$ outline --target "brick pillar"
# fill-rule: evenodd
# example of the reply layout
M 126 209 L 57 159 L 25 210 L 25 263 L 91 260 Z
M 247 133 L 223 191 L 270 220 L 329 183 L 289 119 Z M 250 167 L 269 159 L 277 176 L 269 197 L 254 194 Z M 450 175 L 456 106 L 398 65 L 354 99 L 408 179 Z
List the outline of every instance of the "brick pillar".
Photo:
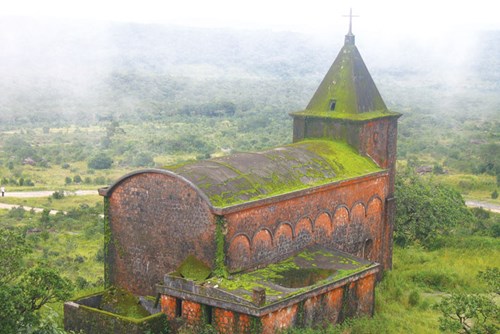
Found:
M 185 319 L 188 326 L 193 327 L 201 326 L 203 323 L 203 317 L 202 308 L 201 304 L 194 302 L 186 300 L 184 300 L 182 304 L 182 317 Z
M 171 321 L 175 319 L 176 317 L 176 312 L 177 298 L 166 295 L 161 295 L 161 299 L 160 303 L 161 307 L 161 311 L 165 314 L 166 314 L 168 320 Z

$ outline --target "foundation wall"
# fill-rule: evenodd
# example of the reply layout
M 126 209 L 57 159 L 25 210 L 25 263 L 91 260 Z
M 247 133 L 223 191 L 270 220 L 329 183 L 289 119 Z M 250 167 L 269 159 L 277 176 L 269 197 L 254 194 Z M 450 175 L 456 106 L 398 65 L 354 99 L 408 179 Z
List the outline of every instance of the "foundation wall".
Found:
M 355 281 L 348 281 L 344 284 L 328 291 L 291 304 L 283 303 L 283 307 L 259 316 L 251 315 L 219 307 L 213 307 L 183 299 L 183 312 L 180 316 L 185 324 L 192 328 L 201 328 L 209 322 L 219 333 L 226 334 L 273 334 L 289 328 L 305 328 L 310 327 L 317 328 L 326 327 L 331 324 L 339 323 L 348 317 L 365 316 L 372 316 L 374 309 L 374 292 L 376 273 L 372 273 Z M 162 312 L 166 314 L 169 320 L 173 320 L 171 316 L 174 313 L 170 307 L 175 307 L 175 297 L 162 295 Z M 210 309 L 210 317 L 207 317 L 207 309 Z M 185 302 L 188 306 L 184 307 Z

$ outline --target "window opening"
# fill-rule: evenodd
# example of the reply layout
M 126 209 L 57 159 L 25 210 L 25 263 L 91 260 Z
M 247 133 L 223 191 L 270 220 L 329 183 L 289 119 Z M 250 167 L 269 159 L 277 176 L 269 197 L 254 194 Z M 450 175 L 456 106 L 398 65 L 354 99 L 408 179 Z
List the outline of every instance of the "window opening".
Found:
M 182 315 L 182 299 L 178 298 L 176 298 L 176 305 L 175 316 L 177 317 L 181 317 Z
M 373 245 L 373 240 L 371 239 L 367 239 L 365 242 L 363 252 L 363 256 L 365 259 L 369 259 L 371 256 Z
M 334 99 L 330 100 L 329 109 L 330 111 L 334 111 L 336 106 L 336 101 L 337 100 Z

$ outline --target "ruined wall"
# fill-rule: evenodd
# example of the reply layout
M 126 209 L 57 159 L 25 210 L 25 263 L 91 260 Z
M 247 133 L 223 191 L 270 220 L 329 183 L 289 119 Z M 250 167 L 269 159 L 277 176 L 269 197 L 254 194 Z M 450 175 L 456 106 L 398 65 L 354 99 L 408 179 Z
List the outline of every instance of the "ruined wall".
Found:
M 125 178 L 108 191 L 109 205 L 108 217 L 109 225 L 106 234 L 106 261 L 105 266 L 107 283 L 125 288 L 126 290 L 139 295 L 155 294 L 154 285 L 163 281 L 164 274 L 174 271 L 189 254 L 193 254 L 212 268 L 215 255 L 215 220 L 205 200 L 185 181 L 168 173 L 153 172 L 135 174 Z
M 383 261 L 387 235 L 384 232 L 384 210 L 387 187 L 387 174 L 377 175 L 346 181 L 325 191 L 318 191 L 275 203 L 271 203 L 229 214 L 224 217 L 227 229 L 226 240 L 227 247 L 226 262 L 230 271 L 237 271 L 260 266 L 281 260 L 310 245 L 318 244 L 329 248 L 338 249 L 374 261 Z
M 182 318 L 183 326 L 195 328 L 201 328 L 208 323 L 212 325 L 218 333 L 231 334 L 271 334 L 278 333 L 289 328 L 318 328 L 341 322 L 348 317 L 361 316 L 372 316 L 374 309 L 374 290 L 376 274 L 372 273 L 353 281 L 348 280 L 341 285 L 333 289 L 297 302 L 285 305 L 272 312 L 252 316 L 228 309 L 217 307 L 211 307 L 182 299 L 178 303 L 182 303 L 182 313 L 176 316 Z M 177 319 L 172 316 L 176 313 L 171 309 L 176 307 L 176 298 L 162 295 L 162 311 L 172 323 Z M 211 317 L 207 318 L 203 313 L 206 307 L 211 308 Z M 173 332 L 177 332 L 175 325 L 169 325 Z
M 358 316 L 372 316 L 374 309 L 374 295 L 375 275 L 371 275 L 337 288 L 324 294 L 313 297 L 301 302 L 268 314 L 261 318 L 262 330 L 261 334 L 272 334 L 288 328 L 317 328 L 326 327 L 331 324 L 339 323 L 348 318 Z
M 135 319 L 121 316 L 97 309 L 81 305 L 71 302 L 64 303 L 64 327 L 66 331 L 73 331 L 78 333 L 93 334 L 98 333 L 121 334 L 125 333 L 130 334 L 159 333 L 169 333 L 168 329 L 169 327 L 165 314 L 159 313 L 140 319 Z

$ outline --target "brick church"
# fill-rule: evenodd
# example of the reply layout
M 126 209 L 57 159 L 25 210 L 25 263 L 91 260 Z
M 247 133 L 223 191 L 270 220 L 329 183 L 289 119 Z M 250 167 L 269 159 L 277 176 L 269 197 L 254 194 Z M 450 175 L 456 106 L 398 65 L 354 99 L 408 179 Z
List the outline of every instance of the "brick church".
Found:
M 345 43 L 305 110 L 293 113 L 293 143 L 261 152 L 241 153 L 159 169 L 140 170 L 124 176 L 112 185 L 99 191 L 106 203 L 105 278 L 108 285 L 120 287 L 136 295 L 158 296 L 158 303 L 174 331 L 180 326 L 194 327 L 210 324 L 220 333 L 274 333 L 284 328 L 319 326 L 340 322 L 347 317 L 373 314 L 375 284 L 382 271 L 391 268 L 393 223 L 395 210 L 394 187 L 398 114 L 388 110 L 355 44 L 355 38 L 350 28 Z

